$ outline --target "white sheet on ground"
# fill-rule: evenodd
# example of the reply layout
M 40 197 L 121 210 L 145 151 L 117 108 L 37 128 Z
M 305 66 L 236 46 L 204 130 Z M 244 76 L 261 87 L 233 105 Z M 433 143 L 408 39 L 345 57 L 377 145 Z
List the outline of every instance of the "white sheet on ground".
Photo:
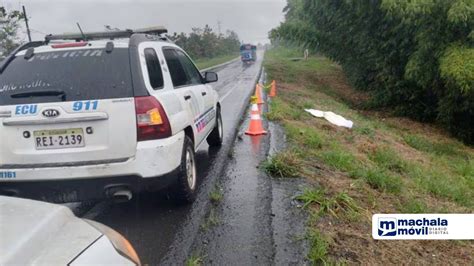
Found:
M 324 118 L 331 123 L 335 125 L 348 128 L 352 128 L 353 124 L 353 122 L 349 120 L 348 120 L 343 117 L 332 112 L 326 112 L 318 110 L 312 109 L 305 109 L 305 111 L 316 117 L 323 118 Z

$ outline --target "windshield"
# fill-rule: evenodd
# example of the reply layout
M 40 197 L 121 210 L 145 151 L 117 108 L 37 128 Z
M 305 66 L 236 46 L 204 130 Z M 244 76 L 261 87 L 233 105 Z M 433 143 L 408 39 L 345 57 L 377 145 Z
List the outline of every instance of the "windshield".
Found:
M 27 60 L 22 56 L 17 56 L 8 66 L 0 76 L 0 105 L 62 101 L 68 101 L 133 97 L 133 91 L 131 85 L 131 79 L 128 48 L 115 48 L 110 54 L 103 49 L 64 50 L 37 54 Z

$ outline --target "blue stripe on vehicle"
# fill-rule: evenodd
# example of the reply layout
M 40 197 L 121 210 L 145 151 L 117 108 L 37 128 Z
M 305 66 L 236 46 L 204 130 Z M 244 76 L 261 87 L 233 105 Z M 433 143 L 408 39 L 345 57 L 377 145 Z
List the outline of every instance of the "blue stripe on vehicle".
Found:
M 202 118 L 208 113 L 214 109 L 214 107 L 209 108 L 206 112 L 205 112 L 197 118 L 193 121 L 196 122 Z
M 212 107 L 202 114 L 199 118 L 195 119 L 195 126 L 198 132 L 202 131 L 210 121 L 212 121 L 215 117 L 215 112 L 213 107 Z

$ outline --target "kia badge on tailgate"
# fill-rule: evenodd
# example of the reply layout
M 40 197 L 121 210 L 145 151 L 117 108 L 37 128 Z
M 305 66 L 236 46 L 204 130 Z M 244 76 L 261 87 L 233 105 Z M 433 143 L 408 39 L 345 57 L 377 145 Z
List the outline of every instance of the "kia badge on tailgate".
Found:
M 42 114 L 43 116 L 49 118 L 54 118 L 59 116 L 60 114 L 60 112 L 58 110 L 54 109 L 47 109 L 42 112 Z

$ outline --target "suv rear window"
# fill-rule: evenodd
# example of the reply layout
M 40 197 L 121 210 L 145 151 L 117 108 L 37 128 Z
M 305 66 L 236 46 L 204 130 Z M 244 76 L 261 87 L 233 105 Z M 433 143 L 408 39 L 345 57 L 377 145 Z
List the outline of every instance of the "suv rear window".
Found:
M 28 60 L 21 56 L 17 56 L 0 75 L 0 105 L 65 101 L 134 97 L 131 82 L 131 75 L 128 48 L 115 48 L 110 54 L 103 49 L 89 49 L 56 51 L 36 54 Z

